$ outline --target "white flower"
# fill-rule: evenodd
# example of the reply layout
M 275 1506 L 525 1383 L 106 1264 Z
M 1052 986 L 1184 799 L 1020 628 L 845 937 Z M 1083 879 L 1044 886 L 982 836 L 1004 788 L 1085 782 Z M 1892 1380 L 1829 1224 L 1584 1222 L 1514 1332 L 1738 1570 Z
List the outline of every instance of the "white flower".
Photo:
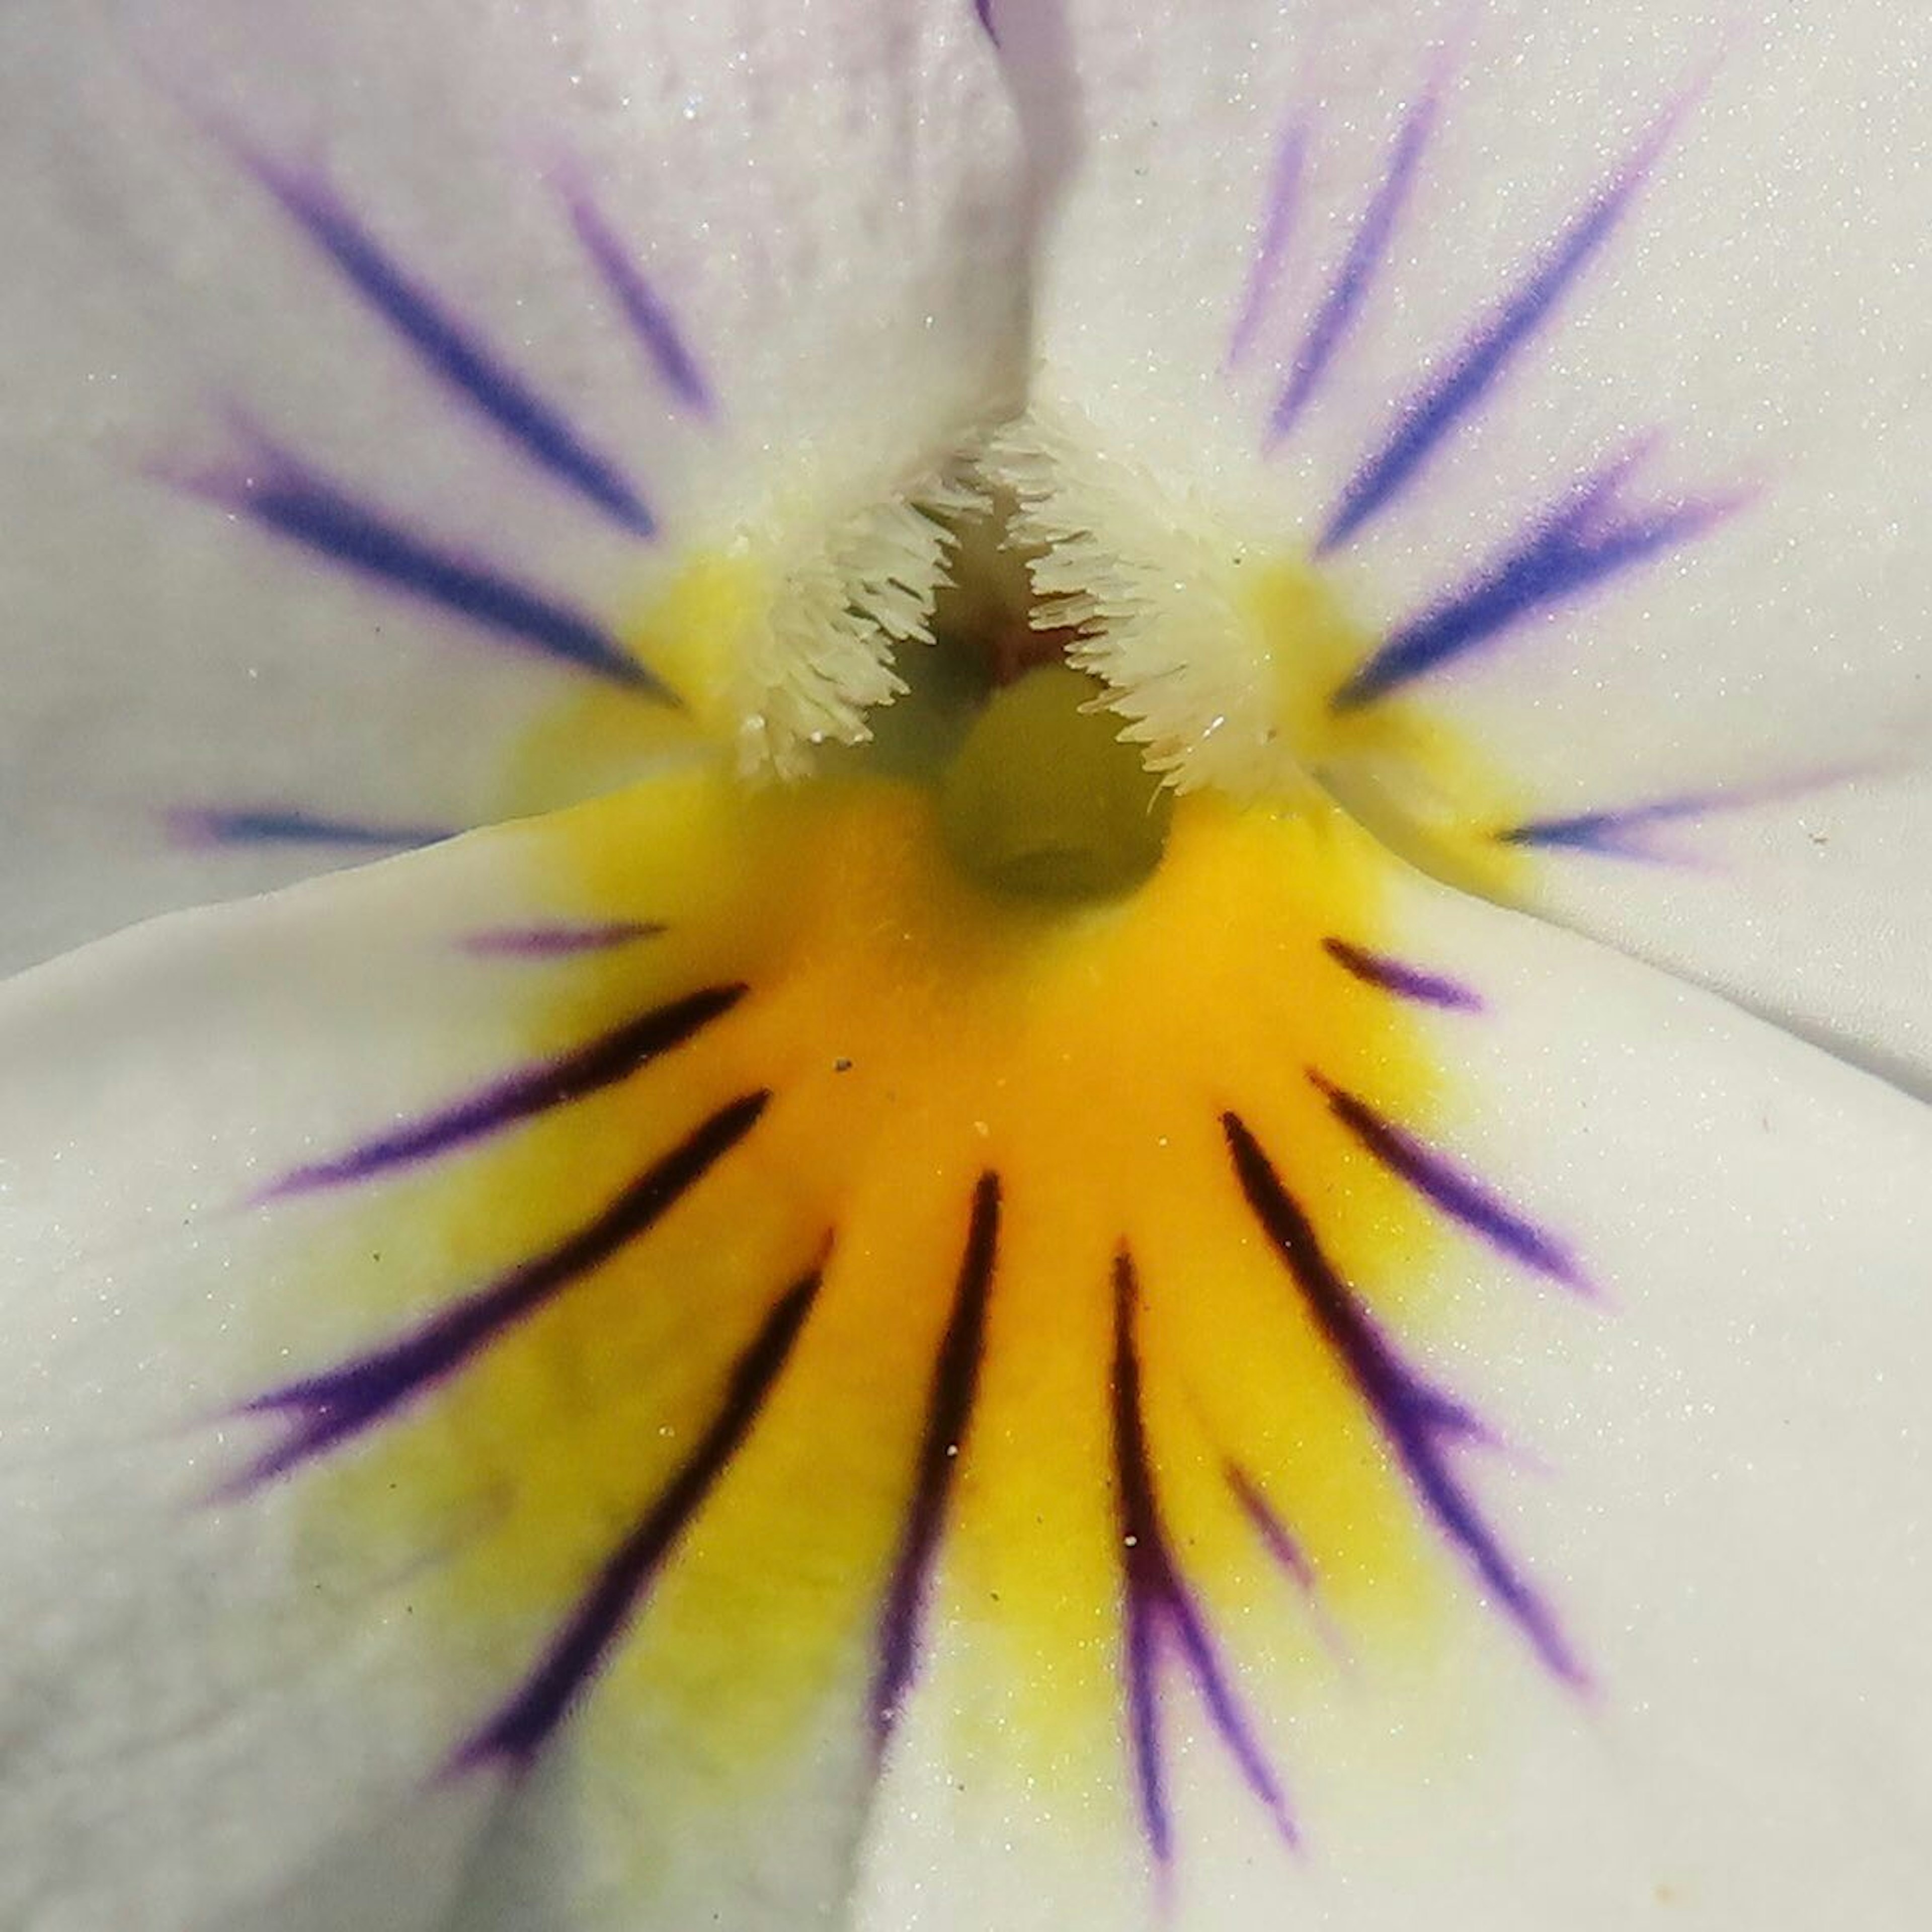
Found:
M 176 3 L 14 9 L 0 27 L 6 670 L 1 1056 L 0 1923 L 46 1932 L 222 1928 L 1131 1927 L 1905 1928 L 1932 1908 L 1923 1510 L 1929 1451 L 1924 673 L 1931 552 L 1910 517 L 1927 425 L 1925 24 L 1897 4 L 1760 11 L 1227 5 L 1162 18 L 1096 0 L 1004 12 L 855 0 L 702 8 Z

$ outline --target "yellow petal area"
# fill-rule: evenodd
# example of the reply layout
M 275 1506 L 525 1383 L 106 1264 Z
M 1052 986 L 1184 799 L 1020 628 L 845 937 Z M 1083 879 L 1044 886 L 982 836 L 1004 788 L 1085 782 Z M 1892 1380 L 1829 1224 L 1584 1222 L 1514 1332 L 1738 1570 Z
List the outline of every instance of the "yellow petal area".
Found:
M 609 1655 L 572 1733 L 594 1757 L 600 1736 L 673 1737 L 709 1796 L 757 1796 L 769 1769 L 838 1683 L 864 1684 L 912 1495 L 922 1432 L 977 1182 L 998 1177 L 1001 1210 L 978 1395 L 956 1454 L 928 1622 L 969 1646 L 974 1694 L 954 1714 L 962 1758 L 1084 1789 L 1114 1824 L 1130 1802 L 1123 1746 L 1122 1579 L 1109 1396 L 1112 1259 L 1124 1244 L 1136 1258 L 1149 1452 L 1174 1553 L 1210 1617 L 1242 1624 L 1244 1651 L 1312 1677 L 1336 1667 L 1326 1632 L 1345 1626 L 1351 1648 L 1415 1639 L 1441 1563 L 1370 1412 L 1242 1201 L 1220 1121 L 1232 1108 L 1268 1148 L 1339 1269 L 1396 1331 L 1427 1325 L 1428 1224 L 1419 1198 L 1348 1137 L 1305 1074 L 1312 1067 L 1414 1127 L 1429 1120 L 1433 1084 L 1403 1009 L 1324 951 L 1330 935 L 1373 946 L 1388 859 L 1319 796 L 1242 809 L 1207 794 L 1178 801 L 1163 858 L 1140 888 L 1112 902 L 1032 901 L 978 887 L 949 859 L 931 788 L 864 774 L 791 788 L 748 788 L 713 760 L 554 816 L 533 830 L 540 905 L 559 920 L 662 922 L 662 937 L 604 956 L 530 969 L 530 1053 L 562 1053 L 651 1007 L 705 986 L 743 983 L 740 1002 L 655 1066 L 358 1205 L 361 1239 L 412 1253 L 418 1298 L 405 1306 L 366 1271 L 368 1332 L 380 1340 L 577 1229 L 708 1114 L 748 1093 L 772 1096 L 754 1129 L 649 1233 L 542 1306 L 349 1454 L 312 1469 L 318 1524 L 383 1548 L 434 1550 L 416 1606 L 500 1648 L 507 1696 L 717 1413 L 734 1361 L 780 1293 L 823 1260 L 823 1288 L 757 1423 Z M 1238 1466 L 1304 1548 L 1316 1578 L 1312 1598 L 1270 1556 L 1228 1484 Z

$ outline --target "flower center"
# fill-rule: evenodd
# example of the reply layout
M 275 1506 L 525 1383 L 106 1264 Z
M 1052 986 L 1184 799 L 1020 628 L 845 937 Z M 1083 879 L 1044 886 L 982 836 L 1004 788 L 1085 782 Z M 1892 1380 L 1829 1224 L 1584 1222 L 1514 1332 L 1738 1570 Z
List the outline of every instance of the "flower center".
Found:
M 974 884 L 999 895 L 1046 902 L 1102 899 L 1124 896 L 1152 874 L 1164 850 L 1173 800 L 1139 746 L 1127 741 L 1102 682 L 1066 661 L 1078 633 L 1044 622 L 1030 572 L 1033 557 L 1014 535 L 1009 502 L 998 501 L 956 524 L 949 574 L 936 593 L 930 640 L 908 640 L 894 652 L 891 670 L 904 688 L 869 714 L 870 741 L 844 754 L 855 765 L 922 784 L 936 794 L 938 828 L 950 858 Z
M 1231 527 L 1126 464 L 1102 458 L 1077 422 L 1041 409 L 976 438 L 893 494 L 844 517 L 773 516 L 770 538 L 737 529 L 694 552 L 624 631 L 626 645 L 680 701 L 674 710 L 600 691 L 532 732 L 505 786 L 504 815 L 523 815 L 621 788 L 669 758 L 722 748 L 751 787 L 882 778 L 920 790 L 949 863 L 976 888 L 1035 908 L 1119 898 L 1145 883 L 1162 860 L 1174 795 L 1210 791 L 1241 806 L 1346 812 L 1405 858 L 1464 887 L 1506 896 L 1516 855 L 1493 832 L 1516 821 L 1504 788 L 1454 735 L 1394 692 L 1372 704 L 1341 701 L 1376 646 L 1314 560 Z

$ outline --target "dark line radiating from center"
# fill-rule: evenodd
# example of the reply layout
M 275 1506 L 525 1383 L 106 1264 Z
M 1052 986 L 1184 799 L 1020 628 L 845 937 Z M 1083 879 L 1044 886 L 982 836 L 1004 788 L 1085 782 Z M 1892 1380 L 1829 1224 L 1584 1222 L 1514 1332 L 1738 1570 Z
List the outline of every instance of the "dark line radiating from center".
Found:
M 636 536 L 650 537 L 656 521 L 637 490 L 611 458 L 592 446 L 554 403 L 541 395 L 502 356 L 377 241 L 346 205 L 325 186 L 262 156 L 244 152 L 244 164 L 352 289 L 410 348 L 429 372 L 520 447 L 532 460 Z
M 368 1180 L 390 1170 L 447 1154 L 621 1082 L 688 1040 L 736 1005 L 748 989 L 740 983 L 706 988 L 650 1010 L 568 1053 L 516 1070 L 446 1106 L 324 1160 L 293 1169 L 268 1191 L 272 1198 Z
M 497 1760 L 526 1768 L 556 1732 L 596 1675 L 624 1629 L 640 1610 L 667 1558 L 705 1503 L 752 1431 L 793 1350 L 818 1290 L 822 1276 L 817 1270 L 795 1283 L 776 1303 L 730 1372 L 724 1400 L 708 1430 L 653 1503 L 602 1568 L 537 1665 L 519 1688 L 455 1754 L 448 1768 L 459 1773 Z
M 871 1699 L 874 1742 L 882 1750 L 899 1715 L 902 1697 L 914 1674 L 928 1588 L 970 1425 L 982 1361 L 986 1318 L 996 1262 L 1000 1203 L 999 1178 L 991 1172 L 982 1174 L 976 1186 L 968 1237 L 952 1308 L 930 1385 L 926 1420 L 907 1520 L 884 1602 L 880 1631 L 880 1654 Z
M 586 1277 L 650 1229 L 752 1130 L 772 1098 L 764 1090 L 741 1096 L 718 1110 L 617 1195 L 599 1214 L 544 1252 L 518 1263 L 489 1284 L 449 1305 L 424 1324 L 383 1347 L 256 1398 L 245 1412 L 283 1416 L 290 1424 L 288 1436 L 251 1465 L 238 1487 L 250 1487 L 308 1461 L 382 1419 L 431 1384 L 449 1375 L 513 1324 Z
M 1159 1678 L 1163 1654 L 1178 1654 L 1242 1780 L 1267 1810 L 1286 1843 L 1297 1843 L 1298 1833 L 1283 1790 L 1244 1710 L 1202 1607 L 1183 1573 L 1160 1506 L 1144 1421 L 1142 1364 L 1135 1332 L 1138 1286 L 1131 1256 L 1124 1248 L 1115 1256 L 1111 1408 L 1122 1568 L 1127 1717 L 1144 1826 L 1156 1860 L 1164 1865 L 1172 1853 L 1172 1826 L 1161 1735 Z
M 1222 1121 L 1236 1177 L 1252 1214 L 1283 1261 L 1312 1318 L 1360 1393 L 1420 1501 L 1445 1535 L 1460 1550 L 1496 1604 L 1514 1620 L 1552 1672 L 1572 1684 L 1585 1682 L 1585 1673 L 1550 1612 L 1511 1561 L 1449 1467 L 1448 1446 L 1482 1436 L 1481 1424 L 1469 1410 L 1428 1383 L 1405 1362 L 1329 1262 L 1310 1223 L 1244 1121 L 1229 1112 Z
M 565 598 L 520 580 L 491 560 L 466 554 L 358 497 L 284 449 L 260 442 L 246 472 L 188 479 L 184 486 L 191 493 L 367 584 L 452 616 L 477 634 L 584 673 L 650 701 L 676 706 L 678 697 L 629 652 L 617 634 Z
M 1401 494 L 1443 442 L 1482 402 L 1510 363 L 1534 338 L 1616 231 L 1678 122 L 1680 108 L 1675 105 L 1646 136 L 1634 155 L 1596 191 L 1511 286 L 1499 304 L 1397 413 L 1381 446 L 1358 467 L 1336 502 L 1316 547 L 1318 557 L 1347 542 Z

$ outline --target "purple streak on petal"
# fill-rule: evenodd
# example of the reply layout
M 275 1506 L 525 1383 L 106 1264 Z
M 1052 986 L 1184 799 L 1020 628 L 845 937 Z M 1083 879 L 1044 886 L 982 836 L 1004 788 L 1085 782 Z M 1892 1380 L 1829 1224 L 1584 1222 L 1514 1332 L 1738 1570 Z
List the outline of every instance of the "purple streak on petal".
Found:
M 180 808 L 168 814 L 168 823 L 175 838 L 190 844 L 306 844 L 370 850 L 404 850 L 434 844 L 457 836 L 460 828 L 375 822 L 316 814 L 291 806 L 258 805 L 245 806 Z
M 513 1694 L 459 1748 L 446 1766 L 446 1774 L 459 1775 L 494 1762 L 526 1770 L 575 1706 L 622 1634 L 645 1604 L 667 1560 L 750 1434 L 788 1360 L 818 1292 L 820 1276 L 815 1272 L 794 1285 L 774 1306 L 730 1372 L 724 1400 L 707 1430 L 662 1492 L 603 1566 L 537 1664 Z
M 1549 1669 L 1566 1682 L 1580 1686 L 1587 1678 L 1548 1609 L 1516 1568 L 1450 1470 L 1446 1451 L 1455 1441 L 1480 1432 L 1466 1408 L 1426 1382 L 1404 1361 L 1328 1260 L 1311 1225 L 1243 1122 L 1232 1112 L 1222 1118 L 1235 1173 L 1250 1208 L 1288 1268 L 1309 1313 L 1363 1396 L 1421 1502 L 1448 1539 L 1460 1551 L 1491 1598 L 1519 1628 Z
M 1141 1407 L 1139 1364 L 1132 1332 L 1136 1288 L 1130 1259 L 1124 1250 L 1116 1258 L 1114 1273 L 1114 1352 L 1111 1388 L 1117 1510 L 1123 1558 L 1126 1684 L 1128 1720 L 1144 1827 L 1156 1860 L 1164 1865 L 1172 1856 L 1172 1834 L 1160 1734 L 1159 1652 L 1162 1628 L 1160 1606 L 1166 1578 Z
M 1436 1206 L 1496 1249 L 1523 1265 L 1581 1294 L 1592 1292 L 1569 1246 L 1516 1210 L 1481 1182 L 1312 1068 L 1308 1078 L 1328 1101 L 1331 1113 L 1378 1162 L 1425 1196 Z
M 1385 442 L 1354 474 L 1339 500 L 1316 547 L 1322 555 L 1346 542 L 1400 494 L 1450 430 L 1482 400 L 1514 356 L 1534 338 L 1616 230 L 1677 124 L 1686 103 L 1679 101 L 1662 115 L 1622 168 L 1591 199 L 1436 379 L 1402 407 Z
M 337 1186 L 364 1183 L 395 1168 L 435 1158 L 507 1130 L 544 1112 L 560 1108 L 629 1078 L 691 1038 L 738 1003 L 748 989 L 741 983 L 709 988 L 651 1010 L 565 1054 L 518 1068 L 469 1094 L 321 1162 L 296 1168 L 259 1197 L 266 1202 Z
M 771 1098 L 763 1091 L 746 1095 L 722 1108 L 626 1187 L 598 1215 L 547 1250 L 524 1261 L 398 1339 L 334 1367 L 274 1389 L 244 1405 L 244 1413 L 280 1417 L 290 1425 L 284 1440 L 257 1458 L 232 1488 L 248 1490 L 321 1454 L 380 1420 L 458 1369 L 510 1326 L 583 1280 L 646 1234 L 752 1131 Z
M 542 398 L 468 326 L 386 251 L 329 189 L 260 155 L 244 150 L 244 164 L 359 295 L 404 340 L 433 375 L 504 433 L 532 460 L 637 536 L 652 536 L 656 523 L 646 506 L 612 460 L 587 443 L 556 407 Z
M 1290 1844 L 1298 1838 L 1286 1796 L 1239 1700 L 1195 1596 L 1188 1587 L 1170 1544 L 1156 1497 L 1142 1410 L 1141 1367 L 1134 1334 L 1137 1285 L 1131 1257 L 1123 1250 L 1115 1258 L 1112 1404 L 1115 1478 L 1124 1586 L 1125 1664 L 1128 1718 L 1143 1822 L 1155 1858 L 1164 1864 L 1172 1856 L 1172 1826 L 1160 1736 L 1159 1663 L 1165 1648 L 1178 1652 L 1240 1775 Z
M 1439 98 L 1432 86 L 1422 94 L 1406 116 L 1399 131 L 1386 172 L 1366 206 L 1334 282 L 1315 314 L 1269 422 L 1266 443 L 1270 451 L 1286 438 L 1316 391 L 1359 313 L 1382 267 L 1437 117 Z
M 1695 858 L 1646 842 L 1648 835 L 1685 820 L 1756 809 L 1767 805 L 1805 797 L 1876 775 L 1876 768 L 1855 765 L 1816 770 L 1772 782 L 1712 792 L 1673 796 L 1630 806 L 1528 821 L 1490 833 L 1496 842 L 1530 848 L 1574 850 L 1648 863 L 1694 865 Z
M 1316 1630 L 1333 1657 L 1344 1663 L 1350 1660 L 1351 1647 L 1346 1636 L 1321 1603 L 1319 1580 L 1305 1551 L 1271 1505 L 1251 1474 L 1231 1461 L 1224 1464 L 1224 1476 L 1239 1508 L 1268 1555 L 1308 1601 L 1308 1612 Z
M 433 604 L 501 639 L 662 701 L 675 702 L 674 696 L 603 627 L 563 602 L 529 588 L 484 562 L 434 542 L 346 493 L 286 453 L 263 442 L 247 472 L 188 479 L 185 485 L 193 493 L 350 572 L 412 598 Z
M 1308 140 L 1306 128 L 1292 123 L 1281 136 L 1272 170 L 1262 231 L 1230 340 L 1225 366 L 1232 370 L 1246 356 L 1266 316 L 1280 281 L 1294 226 L 1305 168 Z
M 1160 1628 L 1153 1605 L 1138 1592 L 1130 1586 L 1125 1600 L 1125 1669 L 1128 1729 L 1143 1828 L 1156 1862 L 1164 1868 L 1172 1856 L 1172 1829 L 1162 1747 L 1159 1690 Z
M 1626 807 L 1525 822 L 1495 834 L 1499 842 L 1531 848 L 1574 850 L 1648 863 L 1680 863 L 1672 854 L 1644 842 L 1644 836 L 1655 829 L 1756 801 L 1730 800 L 1710 794 L 1694 794 Z
M 476 957 L 537 960 L 571 957 L 614 950 L 662 934 L 667 928 L 656 922 L 615 921 L 596 923 L 544 925 L 485 929 L 465 935 L 459 943 L 462 950 Z
M 987 1172 L 977 1183 L 952 1306 L 930 1384 L 925 1426 L 908 1516 L 885 1595 L 880 1627 L 880 1654 L 870 1698 L 874 1744 L 882 1751 L 898 1720 L 904 1696 L 915 1674 L 928 1587 L 970 1422 L 982 1359 L 986 1323 L 997 1256 L 1000 1195 L 998 1176 Z
M 632 328 L 660 380 L 677 400 L 702 417 L 715 413 L 715 397 L 668 309 L 644 277 L 632 254 L 606 220 L 584 182 L 568 178 L 561 186 L 565 202 L 576 236 Z
M 1324 950 L 1346 970 L 1364 982 L 1412 1001 L 1454 1010 L 1479 1012 L 1484 1010 L 1484 1001 L 1476 992 L 1447 976 L 1415 968 L 1386 955 L 1369 952 L 1336 937 L 1329 937 L 1323 940 Z
M 1401 626 L 1333 694 L 1329 708 L 1340 712 L 1364 706 L 1502 637 L 1526 617 L 1545 607 L 1574 599 L 1587 590 L 1701 538 L 1745 500 L 1740 496 L 1705 498 L 1625 512 L 1616 503 L 1616 494 L 1639 454 L 1631 451 L 1576 486 L 1562 505 L 1549 511 L 1491 567 L 1456 590 L 1443 602 Z
M 1314 1570 L 1303 1548 L 1268 1502 L 1250 1473 L 1231 1461 L 1224 1466 L 1224 1477 L 1242 1512 L 1276 1563 L 1306 1592 L 1313 1592 L 1316 1582 Z
M 993 0 L 974 0 L 975 14 L 982 28 L 995 46 L 999 45 L 999 38 L 992 16 Z

